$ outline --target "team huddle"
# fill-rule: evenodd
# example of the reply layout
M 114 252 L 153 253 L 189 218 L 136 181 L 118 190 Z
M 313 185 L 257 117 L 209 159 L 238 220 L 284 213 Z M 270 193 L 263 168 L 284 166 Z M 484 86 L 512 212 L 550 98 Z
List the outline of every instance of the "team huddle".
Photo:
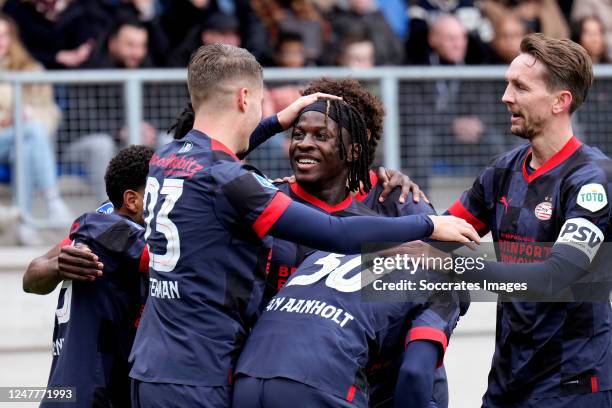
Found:
M 425 300 L 369 301 L 363 298 L 362 246 L 367 243 L 425 241 L 474 246 L 490 231 L 501 262 L 485 261 L 482 269 L 468 273 L 436 272 L 462 281 L 525 282 L 545 300 L 569 292 L 577 282 L 592 282 L 593 268 L 605 260 L 604 243 L 610 240 L 610 160 L 597 149 L 582 144 L 571 130 L 571 115 L 584 102 L 593 79 L 591 60 L 581 47 L 567 40 L 554 40 L 535 33 L 524 38 L 519 56 L 510 64 L 503 101 L 511 114 L 511 132 L 528 142 L 492 160 L 469 189 L 440 217 L 408 177 L 394 170 L 371 171 L 382 130 L 383 108 L 378 99 L 354 80 L 314 80 L 297 100 L 275 116 L 262 120 L 263 83 L 261 66 L 247 50 L 226 45 L 203 46 L 194 53 L 187 71 L 191 103 L 174 125 L 174 140 L 155 151 L 134 145 L 121 151 L 109 164 L 105 178 L 109 202 L 76 219 L 66 239 L 30 264 L 24 278 L 24 290 L 45 295 L 61 283 L 53 340 L 53 358 L 48 387 L 74 387 L 78 407 L 399 407 L 449 407 L 448 390 L 443 360 L 453 329 L 469 310 L 469 298 L 453 291 L 432 291 Z M 534 302 L 499 294 L 496 346 L 482 407 L 612 407 L 612 311 L 610 301 Z M 290 129 L 289 158 L 294 180 L 274 184 L 248 162 L 248 154 L 272 136 Z M 530 246 L 532 257 L 515 263 L 514 243 Z M 43 400 L 41 407 L 61 406 L 56 402 Z

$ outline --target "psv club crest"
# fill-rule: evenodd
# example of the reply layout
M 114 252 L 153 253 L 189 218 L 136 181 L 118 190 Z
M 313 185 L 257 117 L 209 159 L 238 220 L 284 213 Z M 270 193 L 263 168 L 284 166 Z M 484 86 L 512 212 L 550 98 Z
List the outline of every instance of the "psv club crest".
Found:
M 536 217 L 540 220 L 545 221 L 551 219 L 553 211 L 552 203 L 549 201 L 545 201 L 538 204 L 535 208 L 534 213 Z

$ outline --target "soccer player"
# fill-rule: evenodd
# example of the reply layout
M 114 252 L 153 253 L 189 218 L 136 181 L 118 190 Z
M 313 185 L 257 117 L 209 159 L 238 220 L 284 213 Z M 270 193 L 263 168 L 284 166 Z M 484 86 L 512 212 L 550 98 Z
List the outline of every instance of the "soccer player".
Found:
M 610 160 L 597 149 L 584 145 L 574 135 L 571 123 L 572 115 L 584 102 L 593 80 L 592 64 L 584 49 L 571 41 L 547 38 L 539 33 L 523 38 L 520 55 L 512 61 L 506 75 L 508 84 L 502 99 L 511 114 L 511 132 L 529 142 L 494 160 L 449 210 L 451 214 L 465 218 L 482 234 L 491 231 L 501 263 L 487 263 L 482 271 L 470 271 L 458 277 L 475 282 L 526 282 L 532 293 L 538 293 L 546 299 L 554 298 L 588 273 L 588 269 L 602 242 L 610 240 L 609 169 Z M 609 302 L 584 302 L 562 303 L 522 302 L 502 294 L 498 302 L 496 345 L 486 393 L 483 399 L 483 407 L 612 407 L 612 313 Z
M 53 338 L 53 358 L 47 387 L 73 387 L 76 399 L 75 407 L 130 406 L 130 390 L 128 358 L 136 330 L 137 323 L 146 292 L 141 272 L 148 272 L 148 256 L 144 246 L 143 197 L 149 161 L 153 153 L 149 147 L 131 146 L 118 153 L 110 162 L 105 177 L 107 193 L 112 206 L 104 205 L 95 212 L 84 214 L 74 222 L 68 239 L 31 263 L 23 279 L 24 291 L 47 294 L 63 281 L 58 301 Z M 80 243 L 95 253 L 89 260 L 77 250 L 61 253 L 60 246 Z M 41 406 L 48 407 L 64 405 L 44 400 Z M 114 205 L 115 212 L 106 213 Z
M 294 174 L 292 183 L 277 184 L 277 187 L 295 201 L 303 203 L 321 211 L 340 217 L 378 214 L 392 217 L 414 214 L 435 214 L 434 208 L 422 201 L 404 200 L 406 182 L 394 189 L 390 188 L 392 181 L 383 187 L 382 183 L 376 181 L 376 174 L 366 172 L 373 161 L 377 144 L 382 134 L 383 106 L 376 96 L 364 89 L 357 81 L 350 79 L 339 80 L 322 79 L 312 82 L 304 91 L 304 95 L 327 94 L 341 95 L 343 101 L 356 108 L 352 111 L 329 100 L 312 103 L 299 112 L 291 139 L 289 158 Z M 282 239 L 270 237 L 272 248 L 266 268 L 266 299 L 272 297 L 284 284 L 292 273 L 296 271 L 303 258 L 311 249 Z M 372 406 L 389 406 L 393 404 L 393 397 L 401 355 L 390 355 L 384 361 L 371 358 L 367 369 L 369 398 Z M 448 406 L 448 391 L 443 366 L 436 373 L 434 399 L 438 408 Z M 188 108 L 181 116 L 175 128 L 177 137 L 186 134 L 193 126 L 193 113 Z M 364 146 L 356 157 L 341 154 L 340 143 L 345 147 L 352 145 Z M 358 188 L 368 176 L 375 187 L 366 195 Z M 380 202 L 379 197 L 384 194 L 386 189 L 392 190 L 390 199 Z M 338 136 L 338 119 L 342 119 L 343 137 Z M 317 164 L 306 166 L 299 163 L 305 158 Z M 360 194 L 354 195 L 346 188 L 350 183 L 354 191 L 359 189 Z M 353 174 L 356 179 L 348 183 L 349 174 Z M 360 127 L 364 123 L 367 129 Z M 354 129 L 350 135 L 348 129 Z
M 383 110 L 379 101 L 353 80 L 336 81 L 322 80 L 312 84 L 305 92 L 333 92 L 343 96 L 343 101 L 362 105 L 354 113 L 338 102 L 320 101 L 308 106 L 302 110 L 294 127 L 289 150 L 291 165 L 294 169 L 296 182 L 278 186 L 292 198 L 334 215 L 343 216 L 367 215 L 375 213 L 353 198 L 347 186 L 355 191 L 369 176 L 368 169 L 373 159 L 378 134 L 374 142 L 367 135 L 376 134 L 360 127 L 361 120 L 354 115 L 369 111 L 373 129 L 382 121 Z M 393 404 L 393 393 L 399 367 L 402 360 L 402 347 L 383 353 L 369 352 L 364 344 L 361 382 L 355 391 L 362 394 L 367 391 L 372 406 L 389 406 Z M 252 362 L 250 367 L 261 367 L 254 372 L 267 378 L 281 376 L 306 384 L 312 384 L 301 370 L 308 370 L 314 378 L 318 370 L 327 372 L 327 366 L 320 364 L 325 358 L 306 366 L 290 359 L 284 360 L 284 352 L 278 351 L 278 361 L 272 366 L 266 363 L 270 356 L 247 348 L 240 359 Z M 313 250 L 275 237 L 266 274 L 270 292 L 276 292 L 299 266 L 303 257 Z M 382 214 L 395 217 L 401 214 L 435 214 L 432 207 L 422 202 L 418 204 L 409 199 L 406 204 L 399 205 L 395 199 L 380 203 L 373 191 L 369 204 Z M 425 394 L 424 404 L 430 400 L 437 351 L 434 345 L 432 352 L 433 357 L 429 369 L 420 365 L 428 363 L 413 356 L 410 362 L 420 368 L 416 371 L 420 377 L 431 371 L 430 381 L 422 380 L 425 386 L 412 390 L 404 388 L 399 401 L 406 401 L 406 394 L 421 394 Z M 363 338 L 371 328 L 367 322 L 358 321 L 352 331 L 342 332 L 337 341 L 351 343 L 352 337 Z M 343 301 L 346 295 L 351 300 L 345 310 L 356 316 L 364 309 L 370 309 L 372 305 L 363 305 L 358 296 L 335 293 L 336 301 Z M 265 325 L 255 330 L 260 336 L 270 338 L 281 337 L 279 341 L 291 347 L 293 341 L 291 337 Z M 235 406 L 241 406 L 247 401 L 257 401 L 261 395 L 257 390 L 240 388 L 240 393 L 235 396 Z M 304 325 L 313 324 L 313 330 L 302 330 L 295 332 L 295 337 L 305 333 L 306 343 L 316 340 L 308 335 L 316 336 L 317 322 L 304 321 Z M 394 309 L 396 319 L 402 319 L 409 324 L 411 305 L 405 309 L 400 308 Z M 303 296 L 317 297 L 321 289 L 317 284 L 300 289 Z M 442 406 L 446 406 L 445 383 L 438 382 L 436 397 L 440 400 Z M 381 320 L 375 323 L 381 327 L 389 321 L 383 307 L 379 313 L 371 311 L 372 315 L 381 316 Z M 346 153 L 355 145 L 364 147 L 352 156 Z M 325 353 L 326 348 L 334 347 L 322 343 L 318 349 Z M 279 396 L 278 403 L 292 403 Z M 400 191 L 396 188 L 391 197 L 396 198 Z M 398 331 L 394 341 L 402 337 L 402 332 Z M 296 316 L 291 314 L 284 317 L 290 321 Z M 276 369 L 280 366 L 287 367 L 283 373 Z M 287 326 L 291 327 L 295 322 L 289 321 Z M 284 296 L 284 289 L 278 297 Z M 378 194 L 383 190 L 379 185 Z M 416 383 L 412 377 L 411 385 Z
M 133 405 L 145 407 L 190 406 L 230 406 L 232 372 L 247 333 L 255 320 L 261 305 L 265 262 L 268 252 L 261 239 L 268 234 L 310 246 L 345 253 L 359 253 L 362 243 L 370 241 L 402 242 L 430 235 L 435 239 L 467 241 L 480 239 L 472 229 L 452 218 L 419 215 L 389 219 L 374 217 L 332 217 L 293 201 L 281 192 L 251 166 L 240 164 L 235 153 L 247 150 L 250 135 L 260 120 L 263 91 L 262 68 L 247 50 L 216 44 L 202 47 L 194 53 L 188 68 L 188 85 L 195 114 L 194 131 L 158 150 L 151 160 L 145 200 L 146 237 L 150 255 L 150 292 L 132 351 Z

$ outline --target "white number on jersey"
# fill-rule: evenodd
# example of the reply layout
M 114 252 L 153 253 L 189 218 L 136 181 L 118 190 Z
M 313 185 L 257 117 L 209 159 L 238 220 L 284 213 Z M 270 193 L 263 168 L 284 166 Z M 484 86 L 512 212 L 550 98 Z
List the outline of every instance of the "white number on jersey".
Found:
M 285 286 L 298 285 L 304 286 L 314 284 L 326 276 L 328 277 L 325 282 L 326 286 L 341 292 L 354 292 L 360 290 L 362 286 L 361 277 L 361 270 L 350 278 L 346 278 L 347 273 L 360 266 L 361 262 L 361 256 L 356 256 L 344 264 L 339 260 L 346 255 L 332 253 L 318 260 L 313 264 L 322 266 L 319 270 L 309 275 L 300 275 L 295 277 L 288 282 Z
M 154 218 L 156 218 L 156 231 L 164 235 L 167 242 L 165 253 L 159 254 L 152 252 L 150 247 L 149 252 L 150 259 L 149 266 L 159 272 L 168 272 L 173 271 L 180 257 L 180 239 L 177 227 L 169 218 L 170 213 L 183 192 L 183 186 L 184 180 L 180 179 L 164 179 L 163 184 L 160 191 L 159 181 L 152 177 L 148 177 L 147 182 L 144 200 L 148 213 L 145 219 L 146 227 L 145 236 L 145 240 L 149 237 L 152 231 L 151 224 Z M 164 201 L 157 214 L 153 213 L 159 197 L 159 194 L 165 196 Z
M 72 293 L 73 289 L 72 280 L 65 280 L 62 285 L 61 290 L 65 290 L 63 294 L 63 303 L 61 308 L 56 309 L 56 316 L 58 320 L 58 324 L 62 324 L 68 322 L 70 318 L 71 306 Z

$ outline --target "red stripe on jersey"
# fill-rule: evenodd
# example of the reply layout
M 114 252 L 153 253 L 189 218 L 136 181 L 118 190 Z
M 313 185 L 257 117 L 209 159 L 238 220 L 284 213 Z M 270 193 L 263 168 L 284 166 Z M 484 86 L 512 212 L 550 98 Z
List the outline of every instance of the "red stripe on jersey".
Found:
M 268 205 L 259 216 L 253 225 L 253 229 L 261 239 L 263 238 L 274 224 L 280 217 L 291 203 L 292 201 L 288 196 L 278 191 Z
M 432 341 L 438 343 L 442 346 L 442 352 L 437 363 L 437 368 L 442 365 L 444 356 L 448 343 L 446 335 L 443 331 L 432 327 L 417 327 L 410 330 L 406 339 L 406 346 L 411 342 L 417 340 L 427 340 Z
M 73 242 L 70 238 L 71 237 L 67 236 L 59 243 L 59 248 L 62 248 L 67 246 L 71 246 Z
M 374 188 L 378 182 L 378 178 L 376 172 L 372 171 L 374 170 L 369 170 L 369 175 L 370 181 L 372 188 Z M 360 202 L 364 201 L 368 194 L 367 194 L 362 190 L 361 189 L 355 194 L 354 199 Z
M 561 164 L 573 154 L 582 144 L 574 135 L 563 147 L 563 148 L 538 168 L 529 175 L 527 171 L 527 159 L 532 156 L 532 152 L 531 148 L 526 155 L 522 167 L 523 178 L 529 183 L 531 182 L 540 176 L 548 172 Z
M 352 402 L 354 398 L 356 392 L 356 388 L 355 385 L 351 385 L 347 393 L 346 399 L 348 402 Z
M 343 210 L 350 206 L 353 200 L 351 193 L 341 202 L 335 205 L 330 205 L 316 197 L 312 195 L 305 190 L 296 183 L 291 183 L 290 186 L 292 192 L 305 201 L 323 210 L 328 213 L 331 213 Z
M 145 245 L 142 252 L 139 264 L 139 272 L 144 274 L 147 275 L 149 274 L 149 253 L 148 246 L 146 243 Z
M 240 160 L 233 151 L 226 146 L 222 143 L 215 139 L 211 139 L 211 149 L 214 150 L 222 151 L 228 154 L 237 161 L 241 161 Z
M 591 379 L 591 389 L 592 393 L 595 393 L 599 391 L 598 382 L 598 380 L 596 376 L 592 376 Z
M 458 199 L 448 210 L 449 213 L 454 216 L 463 219 L 472 225 L 481 236 L 485 235 L 489 229 L 487 225 L 483 222 L 477 218 L 465 208 L 461 202 Z

